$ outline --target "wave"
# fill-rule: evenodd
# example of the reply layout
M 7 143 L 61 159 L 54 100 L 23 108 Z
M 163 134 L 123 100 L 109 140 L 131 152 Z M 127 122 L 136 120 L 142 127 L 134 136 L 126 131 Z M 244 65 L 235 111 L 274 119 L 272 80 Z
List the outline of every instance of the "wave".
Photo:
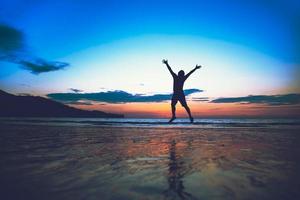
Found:
M 143 119 L 125 118 L 121 119 L 111 118 L 54 118 L 0 118 L 0 123 L 3 124 L 27 124 L 50 125 L 65 125 L 74 126 L 78 125 L 107 126 L 136 127 L 177 127 L 196 128 L 203 127 L 201 128 L 210 127 L 267 127 L 290 126 L 300 126 L 300 119 L 252 119 L 229 119 L 231 118 L 223 119 L 195 119 L 193 125 L 186 119 L 176 119 L 176 121 L 172 123 L 168 123 L 168 119 L 164 118 L 156 119 Z

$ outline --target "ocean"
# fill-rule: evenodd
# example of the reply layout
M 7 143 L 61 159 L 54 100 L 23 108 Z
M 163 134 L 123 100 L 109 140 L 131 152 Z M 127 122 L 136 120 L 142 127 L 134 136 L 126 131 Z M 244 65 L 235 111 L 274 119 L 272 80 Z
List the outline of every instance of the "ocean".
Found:
M 191 124 L 188 118 L 180 118 L 176 119 L 173 123 L 168 123 L 169 119 L 167 118 L 15 118 L 0 118 L 0 123 L 16 124 L 49 125 L 57 125 L 80 126 L 110 126 L 133 127 L 162 127 L 170 128 L 174 127 L 191 128 L 215 128 L 238 127 L 273 127 L 287 126 L 296 127 L 300 126 L 300 118 L 199 118 L 194 120 L 194 123 Z

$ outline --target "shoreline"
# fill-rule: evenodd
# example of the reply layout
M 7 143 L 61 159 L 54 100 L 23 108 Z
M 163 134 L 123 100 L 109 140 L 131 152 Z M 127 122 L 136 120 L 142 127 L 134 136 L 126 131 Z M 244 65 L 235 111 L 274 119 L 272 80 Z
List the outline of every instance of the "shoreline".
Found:
M 0 118 L 0 126 L 9 125 L 30 125 L 53 126 L 71 126 L 82 127 L 128 127 L 151 128 L 155 128 L 188 129 L 194 129 L 217 128 L 215 129 L 224 128 L 226 129 L 231 128 L 281 128 L 300 129 L 300 120 L 296 119 L 267 119 L 263 120 L 257 119 L 195 119 L 194 123 L 190 123 L 187 119 L 180 119 L 175 122 L 169 123 L 167 119 L 123 119 L 107 118 L 103 119 L 85 118 Z

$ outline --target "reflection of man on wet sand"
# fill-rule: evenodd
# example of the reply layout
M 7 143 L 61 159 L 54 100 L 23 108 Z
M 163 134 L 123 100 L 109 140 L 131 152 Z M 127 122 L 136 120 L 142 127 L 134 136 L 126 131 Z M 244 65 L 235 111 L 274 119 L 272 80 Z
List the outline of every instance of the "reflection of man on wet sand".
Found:
M 168 180 L 169 188 L 163 192 L 166 199 L 177 199 L 178 196 L 179 198 L 180 199 L 195 199 L 192 195 L 184 191 L 183 179 L 184 177 L 184 162 L 180 160 L 177 159 L 179 159 L 177 154 L 176 153 L 176 142 L 177 141 L 173 140 L 170 146 L 169 153 L 169 163 Z
M 169 65 L 167 60 L 163 60 L 162 62 L 166 65 L 171 74 L 173 78 L 173 93 L 171 105 L 172 111 L 172 117 L 169 122 L 171 122 L 176 119 L 176 113 L 175 115 L 176 108 L 177 107 L 175 107 L 178 101 L 181 103 L 181 104 L 186 110 L 189 116 L 191 123 L 193 123 L 193 118 L 192 116 L 189 108 L 186 101 L 184 92 L 183 91 L 183 86 L 185 81 L 192 73 L 198 69 L 202 68 L 201 67 L 200 65 L 196 65 L 196 67 L 187 74 L 185 75 L 184 71 L 182 70 L 181 69 L 178 73 L 178 75 L 174 73 Z

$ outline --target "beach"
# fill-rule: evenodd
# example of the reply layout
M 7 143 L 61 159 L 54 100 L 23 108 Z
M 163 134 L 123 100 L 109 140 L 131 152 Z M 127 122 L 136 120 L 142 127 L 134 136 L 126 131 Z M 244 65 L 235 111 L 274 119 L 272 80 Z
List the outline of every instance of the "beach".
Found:
M 30 121 L 12 123 L 2 120 L 0 124 L 0 151 L 1 155 L 0 164 L 0 199 L 129 199 L 300 199 L 300 141 L 299 126 L 289 124 L 249 125 L 241 123 L 237 125 L 221 123 L 217 126 L 204 124 L 188 125 L 183 124 L 166 127 L 165 123 L 140 124 L 129 123 L 125 125 L 104 123 L 60 122 L 47 123 L 47 120 L 37 123 Z

